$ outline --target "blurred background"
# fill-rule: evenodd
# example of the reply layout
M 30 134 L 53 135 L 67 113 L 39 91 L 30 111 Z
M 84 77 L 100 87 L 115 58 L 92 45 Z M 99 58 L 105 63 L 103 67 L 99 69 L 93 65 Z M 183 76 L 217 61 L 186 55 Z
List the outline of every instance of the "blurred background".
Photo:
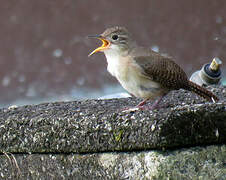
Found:
M 95 0 L 50 0 L 46 1 L 28 0 L 11 0 L 9 1 L 1 1 L 0 12 L 0 107 L 6 107 L 12 105 L 37 104 L 37 103 L 53 101 L 65 101 L 100 97 L 109 94 L 124 91 L 113 77 L 106 71 L 106 61 L 103 53 L 98 53 L 88 58 L 89 53 L 102 43 L 98 41 L 86 38 L 87 35 L 101 33 L 108 27 L 116 25 L 122 25 L 128 28 L 140 45 L 150 47 L 155 50 L 169 55 L 175 57 L 175 61 L 183 68 L 189 77 L 194 72 L 202 67 L 202 65 L 211 61 L 213 57 L 219 57 L 223 62 L 222 70 L 224 75 L 223 81 L 225 81 L 226 57 L 226 0 L 191 0 L 187 1 L 173 0 L 168 1 L 160 0 L 149 0 L 137 1 L 129 0 L 117 1 Z

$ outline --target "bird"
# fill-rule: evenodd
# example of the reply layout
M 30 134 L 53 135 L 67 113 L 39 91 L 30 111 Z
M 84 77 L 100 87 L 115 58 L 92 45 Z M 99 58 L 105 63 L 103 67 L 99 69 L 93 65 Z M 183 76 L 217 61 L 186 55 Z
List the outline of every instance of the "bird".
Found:
M 195 93 L 209 101 L 216 102 L 219 100 L 217 96 L 203 87 L 200 86 L 189 80 L 186 74 L 180 66 L 176 64 L 173 58 L 161 55 L 161 54 L 150 49 L 150 48 L 139 46 L 133 38 L 132 34 L 125 27 L 119 26 L 115 26 L 106 29 L 103 33 L 96 35 L 89 35 L 88 38 L 96 38 L 102 41 L 102 45 L 94 50 L 88 55 L 90 56 L 98 52 L 104 52 L 107 62 L 107 69 L 110 74 L 116 78 L 124 89 L 134 96 L 143 99 L 135 108 L 142 110 L 146 109 L 150 110 L 154 110 L 159 104 L 163 97 L 167 95 L 170 91 L 175 90 L 184 89 Z M 150 100 L 156 100 L 151 106 L 147 106 L 147 102 Z

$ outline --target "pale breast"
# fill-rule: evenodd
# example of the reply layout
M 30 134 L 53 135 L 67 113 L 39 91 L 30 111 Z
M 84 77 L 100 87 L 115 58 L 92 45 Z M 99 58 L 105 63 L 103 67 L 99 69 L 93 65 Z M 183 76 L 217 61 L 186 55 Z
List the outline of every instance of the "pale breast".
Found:
M 128 61 L 124 58 L 119 56 L 119 54 L 113 51 L 108 51 L 106 52 L 105 53 L 105 54 L 107 61 L 108 64 L 107 69 L 110 73 L 111 75 L 115 76 L 118 80 L 122 79 L 126 80 L 127 76 L 128 65 Z
M 107 59 L 108 65 L 107 69 L 110 73 L 111 75 L 115 76 L 120 83 L 123 87 L 125 89 L 130 93 L 137 97 L 146 98 L 150 98 L 158 96 L 162 94 L 161 89 L 159 84 L 154 82 L 149 79 L 146 78 L 140 74 L 139 66 L 138 68 L 134 63 L 134 62 L 130 61 L 126 58 L 121 56 L 119 59 L 118 53 L 110 52 L 110 50 L 107 54 L 106 52 L 105 55 Z

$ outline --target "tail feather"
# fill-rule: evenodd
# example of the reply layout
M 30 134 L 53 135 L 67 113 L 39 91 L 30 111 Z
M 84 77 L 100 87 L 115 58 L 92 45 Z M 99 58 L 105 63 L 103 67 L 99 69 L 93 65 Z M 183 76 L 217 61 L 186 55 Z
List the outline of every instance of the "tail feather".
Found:
M 208 100 L 208 101 L 212 101 L 215 102 L 219 101 L 219 98 L 213 94 L 213 93 L 202 87 L 196 84 L 191 81 L 189 81 L 189 82 L 188 86 L 189 84 L 188 90 L 189 90 Z

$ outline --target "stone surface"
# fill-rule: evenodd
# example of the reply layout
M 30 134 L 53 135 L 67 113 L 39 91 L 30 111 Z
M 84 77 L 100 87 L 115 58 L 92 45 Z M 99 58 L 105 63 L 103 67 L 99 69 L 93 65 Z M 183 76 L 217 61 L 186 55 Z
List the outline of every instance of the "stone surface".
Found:
M 108 179 L 112 180 L 119 179 L 128 179 L 132 180 L 137 179 L 149 179 L 156 180 L 169 179 L 188 180 L 192 179 L 207 180 L 224 180 L 226 177 L 226 145 L 220 145 L 218 146 L 197 147 L 189 148 L 185 148 L 178 150 L 170 150 L 164 151 L 154 150 L 128 153 L 124 152 L 112 153 L 108 152 L 104 153 L 78 154 L 17 154 L 13 155 L 9 154 L 0 155 L 0 179 L 37 179 L 41 180 L 52 179 L 72 179 L 81 180 L 98 179 L 102 180 Z
M 0 110 L 0 150 L 13 153 L 42 152 L 47 153 L 51 152 L 56 153 L 66 153 L 77 152 L 84 153 L 110 151 L 128 151 L 150 149 L 154 149 L 171 148 L 221 143 L 226 142 L 226 115 L 225 88 L 221 87 L 218 90 L 221 101 L 217 104 L 206 102 L 195 95 L 182 90 L 173 92 L 167 96 L 163 102 L 167 107 L 152 111 L 121 112 L 125 106 L 134 106 L 139 100 L 133 98 L 123 99 L 101 100 L 92 100 L 69 102 L 63 102 L 49 103 L 32 106 L 26 106 L 15 108 L 4 109 Z
M 210 88 L 221 100 L 217 103 L 209 103 L 194 94 L 183 90 L 173 91 L 167 95 L 160 105 L 162 108 L 152 111 L 121 112 L 123 108 L 136 105 L 140 100 L 135 98 L 103 100 L 92 100 L 69 102 L 60 102 L 18 107 L 14 106 L 0 110 L 0 178 L 5 179 L 74 179 L 115 179 L 119 178 L 124 179 L 157 179 L 175 178 L 180 179 L 224 179 L 226 166 L 226 153 L 225 149 L 226 135 L 226 87 L 220 87 Z

